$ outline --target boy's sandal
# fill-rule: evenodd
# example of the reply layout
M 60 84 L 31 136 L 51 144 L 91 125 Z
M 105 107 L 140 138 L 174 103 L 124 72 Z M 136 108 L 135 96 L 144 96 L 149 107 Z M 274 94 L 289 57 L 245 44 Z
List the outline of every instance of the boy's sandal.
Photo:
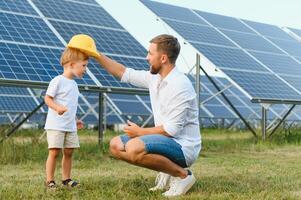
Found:
M 71 187 L 71 188 L 79 186 L 79 183 L 75 181 L 74 181 L 71 179 L 65 179 L 67 180 L 63 180 L 62 183 L 64 186 Z
M 55 182 L 56 181 L 50 181 L 46 183 L 47 188 L 50 189 L 55 189 L 57 186 Z

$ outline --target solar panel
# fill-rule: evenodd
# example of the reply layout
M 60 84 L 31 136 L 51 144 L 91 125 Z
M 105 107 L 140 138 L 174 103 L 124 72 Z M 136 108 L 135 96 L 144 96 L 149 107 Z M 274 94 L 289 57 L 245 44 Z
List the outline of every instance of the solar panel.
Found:
M 207 13 L 195 10 L 191 14 L 196 14 L 200 16 L 200 21 L 207 20 L 208 24 L 202 24 L 202 27 L 215 28 L 216 32 L 225 34 L 228 38 L 236 43 L 235 48 L 230 42 L 231 45 L 225 43 L 222 45 L 215 42 L 219 40 L 212 41 L 208 40 L 202 43 L 193 41 L 193 38 L 200 38 L 203 34 L 210 36 L 206 31 L 206 28 L 198 29 L 192 29 L 191 26 L 197 26 L 189 23 L 179 15 L 175 19 L 171 16 L 167 19 L 164 14 L 164 10 L 168 10 L 168 12 L 173 12 L 181 8 L 165 4 L 143 0 L 142 2 L 149 8 L 159 16 L 176 31 L 188 41 L 193 46 L 224 72 L 231 80 L 235 82 L 253 98 L 260 99 L 287 100 L 301 101 L 300 92 L 287 82 L 282 80 L 280 76 L 274 71 L 274 66 L 267 66 L 257 60 L 256 56 L 248 54 L 247 50 L 271 53 L 282 55 L 286 54 L 278 48 L 282 48 L 293 55 L 301 57 L 301 43 L 299 43 L 278 27 L 271 25 L 265 26 L 265 24 L 247 21 L 219 15 Z M 269 40 L 275 43 L 273 45 Z
M 8 79 L 23 80 L 27 80 L 45 82 L 49 81 L 54 77 L 62 73 L 63 69 L 58 62 L 61 54 L 61 50 L 52 48 L 40 47 L 34 46 L 4 43 L 0 43 L 0 78 Z M 94 84 L 91 78 L 85 75 L 83 79 L 79 79 L 78 82 L 80 84 Z
M 234 41 L 240 46 L 245 49 L 260 51 L 263 51 L 275 53 L 279 53 L 281 54 L 282 52 L 266 40 L 258 35 L 257 34 L 253 34 L 243 33 L 232 31 L 226 30 L 222 30 L 222 32 L 226 34 L 228 37 Z
M 0 10 L 4 11 L 8 11 L 21 13 L 25 14 L 38 15 L 28 2 L 23 0 L 0 0 Z
M 71 21 L 85 24 L 102 26 L 115 28 L 122 29 L 119 23 L 110 16 L 101 6 L 97 5 L 91 5 L 83 4 L 76 2 L 60 0 L 42 0 L 44 1 L 37 0 L 33 0 L 34 3 L 46 17 L 55 19 Z
M 0 124 L 6 124 L 10 123 L 9 117 L 6 115 L 0 114 Z
M 288 29 L 296 34 L 300 37 L 301 37 L 301 30 L 299 29 L 292 28 L 288 28 Z
M 268 71 L 248 55 L 240 49 L 236 48 L 232 48 L 216 46 L 208 45 L 203 44 L 191 43 L 193 46 L 203 54 L 217 66 L 221 68 L 233 69 L 242 70 L 240 69 L 249 70 L 266 72 Z
M 76 24 L 72 23 L 61 22 L 50 20 L 51 23 L 65 40 L 65 41 L 69 41 L 73 35 L 81 33 L 87 34 L 91 36 L 95 39 L 98 50 L 105 53 L 116 54 L 126 55 L 131 56 L 138 56 L 142 57 L 146 56 L 146 51 L 129 33 L 124 30 L 114 30 L 83 25 Z
M 153 9 L 152 11 L 158 15 L 159 16 L 165 18 L 169 18 L 177 20 L 184 21 L 190 23 L 202 24 L 206 24 L 207 23 L 202 20 L 200 20 L 200 18 L 189 10 L 189 9 L 181 7 L 170 5 L 163 4 L 151 1 L 143 0 L 141 0 L 141 2 L 148 6 L 152 7 Z
M 277 26 L 263 23 L 256 22 L 245 20 L 241 20 L 251 27 L 261 34 L 265 36 L 282 39 L 287 40 L 294 40 L 294 39 L 278 27 Z
M 146 108 L 135 96 L 131 95 L 130 95 L 111 94 L 109 96 L 114 102 L 118 107 L 123 114 L 128 115 L 149 115 L 151 114 Z
M 272 54 L 260 52 L 256 52 L 250 51 L 250 53 L 271 69 L 278 74 L 285 75 L 301 75 L 301 64 L 296 61 L 290 57 L 286 55 Z
M 135 69 L 149 69 L 149 66 L 145 59 L 146 51 L 132 36 L 97 3 L 93 0 L 77 1 L 61 1 L 49 0 L 41 1 L 33 0 L 32 2 L 43 15 L 38 14 L 27 1 L 1 1 L 0 10 L 0 17 L 1 21 L 0 26 L 0 79 L 26 80 L 42 82 L 48 82 L 54 77 L 62 73 L 63 69 L 59 64 L 59 59 L 64 47 L 64 42 L 68 42 L 74 34 L 83 33 L 90 35 L 96 40 L 98 49 L 115 60 Z M 107 73 L 101 66 L 93 60 L 88 67 L 93 74 L 103 86 L 124 87 L 133 87 L 128 84 L 123 83 Z M 98 111 L 98 99 L 98 95 L 84 94 L 85 102 L 80 97 L 78 113 L 81 116 L 94 105 L 94 110 Z M 118 100 L 109 100 L 116 108 L 121 110 L 125 109 L 138 111 L 139 106 L 135 106 L 135 102 L 125 102 L 121 96 Z M 83 79 L 75 79 L 79 84 L 86 85 L 94 85 L 96 84 L 89 75 L 86 74 Z M 87 115 L 85 120 L 95 120 L 95 113 Z M 57 33 L 66 41 L 60 41 Z M 110 114 L 109 118 L 116 119 L 116 116 Z M 28 106 L 29 110 L 33 108 Z M 47 25 L 45 21 L 49 22 Z
M 295 40 L 296 41 L 292 40 L 287 40 L 277 39 L 271 38 L 271 41 L 291 55 L 301 57 L 301 43 Z
M 179 22 L 178 22 L 171 20 L 165 20 L 171 27 L 178 31 L 181 35 L 185 35 L 186 39 L 193 42 L 198 42 L 214 44 L 221 45 L 230 46 L 234 46 L 234 44 L 232 43 L 222 35 L 213 28 L 212 27 L 197 25 Z
M 81 3 L 86 3 L 96 5 L 98 5 L 95 0 L 70 0 L 71 1 Z M 67 1 L 68 1 L 68 0 L 67 0 Z
M 231 17 L 221 15 L 213 14 L 207 12 L 199 11 L 195 10 L 195 12 L 206 20 L 214 26 L 219 28 L 233 30 L 241 32 L 251 33 L 255 33 L 252 30 L 240 22 L 238 19 Z
M 41 45 L 45 45 L 61 47 L 62 43 L 59 40 L 42 19 L 37 17 L 32 17 L 12 14 L 4 13 L 0 13 L 0 40 L 12 41 L 26 43 Z
M 26 88 L 8 87 L 0 87 L 0 112 L 5 113 L 24 113 L 31 112 L 37 105 L 37 104 Z
M 43 18 L 34 12 L 30 16 L 15 12 L 16 8 L 31 7 L 27 1 L 23 2 L 19 1 L 8 1 L 1 6 L 7 5 L 7 9 L 2 8 L 2 10 L 14 11 L 14 13 L 8 13 L 0 10 L 0 17 L 1 21 L 0 26 L 0 50 L 0 78 L 4 79 L 25 80 L 43 82 L 48 82 L 57 75 L 62 73 L 62 68 L 59 64 L 59 59 L 63 49 L 64 45 L 53 31 L 44 21 L 47 20 L 67 43 L 74 34 L 84 33 L 92 36 L 97 42 L 98 49 L 105 54 L 114 55 L 116 60 L 126 63 L 137 69 L 147 69 L 149 63 L 145 62 L 146 50 L 115 20 L 99 5 L 94 1 L 56 1 L 54 0 L 40 1 L 32 1 L 46 18 Z M 95 73 L 95 77 L 99 79 L 100 83 L 105 86 L 122 87 L 133 87 L 128 84 L 121 83 L 102 69 L 101 70 L 99 64 L 92 61 L 88 68 Z M 87 73 L 83 79 L 76 79 L 77 83 L 84 85 L 97 85 Z
M 269 99 L 277 100 L 282 99 L 287 99 L 294 100 L 298 101 L 300 99 L 300 95 L 295 91 L 291 89 L 291 88 L 278 78 L 275 75 L 267 73 L 249 72 L 245 72 L 241 71 L 237 72 L 232 70 L 228 70 L 224 69 L 223 71 L 228 75 L 236 82 L 246 91 L 254 98 L 260 98 L 264 96 L 265 97 Z

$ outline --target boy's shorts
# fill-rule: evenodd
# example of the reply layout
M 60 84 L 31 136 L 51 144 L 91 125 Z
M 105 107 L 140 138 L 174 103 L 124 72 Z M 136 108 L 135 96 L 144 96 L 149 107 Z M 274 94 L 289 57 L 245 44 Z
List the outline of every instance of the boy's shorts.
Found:
M 79 143 L 79 139 L 77 133 L 78 132 L 70 132 L 54 130 L 46 130 L 47 134 L 47 138 L 48 146 L 49 150 L 51 148 L 78 148 L 80 147 Z

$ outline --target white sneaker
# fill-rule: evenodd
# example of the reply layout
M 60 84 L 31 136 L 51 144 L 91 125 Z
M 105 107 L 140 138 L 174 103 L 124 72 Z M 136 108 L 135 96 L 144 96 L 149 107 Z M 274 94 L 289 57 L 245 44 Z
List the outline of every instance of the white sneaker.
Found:
M 183 195 L 191 188 L 196 181 L 196 180 L 193 174 L 190 175 L 189 175 L 184 179 L 182 179 L 178 177 L 173 177 L 170 184 L 170 189 L 164 193 L 162 194 L 166 197 L 172 197 L 176 196 Z
M 156 183 L 156 186 L 149 189 L 149 191 L 154 191 L 159 190 L 168 189 L 170 182 L 171 176 L 168 174 L 161 172 L 159 172 L 156 178 L 155 185 Z

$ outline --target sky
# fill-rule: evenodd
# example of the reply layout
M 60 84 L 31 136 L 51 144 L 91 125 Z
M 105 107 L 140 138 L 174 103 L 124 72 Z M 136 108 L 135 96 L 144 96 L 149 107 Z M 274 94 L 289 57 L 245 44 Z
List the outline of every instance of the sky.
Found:
M 263 22 L 280 26 L 287 26 L 296 28 L 301 29 L 301 0 L 156 0 L 159 2 L 171 4 L 200 10 L 239 18 L 252 20 L 253 21 Z

